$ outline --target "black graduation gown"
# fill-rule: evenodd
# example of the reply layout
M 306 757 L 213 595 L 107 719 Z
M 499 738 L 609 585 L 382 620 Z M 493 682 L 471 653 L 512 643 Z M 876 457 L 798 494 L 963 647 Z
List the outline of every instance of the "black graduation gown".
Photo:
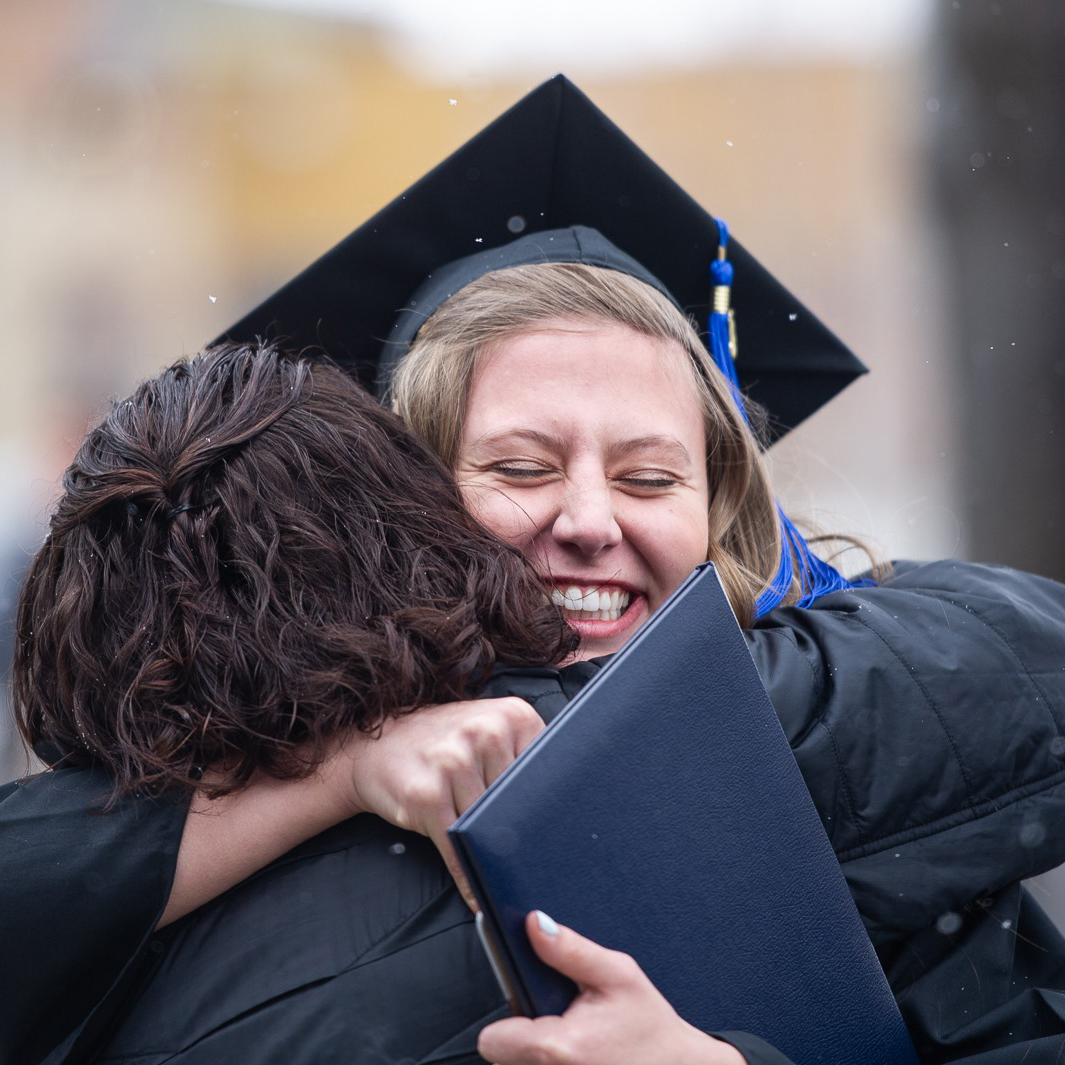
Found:
M 924 1062 L 966 1060 L 971 1065 L 1060 1060 L 1065 1045 L 1065 943 L 1016 882 L 1065 861 L 1061 814 L 1065 794 L 1065 588 L 1048 581 L 989 567 L 944 563 L 900 570 L 884 587 L 828 595 L 809 610 L 776 610 L 747 633 L 751 648 Z M 457 896 L 427 844 L 365 817 L 327 832 L 158 937 L 149 932 L 165 901 L 157 883 L 169 883 L 183 810 L 144 802 L 123 804 L 110 866 L 81 858 L 73 879 L 67 854 L 44 834 L 39 847 L 50 865 L 19 879 L 0 867 L 0 939 L 31 941 L 27 915 L 48 916 L 53 963 L 33 986 L 67 1002 L 60 1019 L 42 1028 L 0 1001 L 0 1061 L 13 1046 L 38 1048 L 58 1041 L 123 971 L 133 984 L 155 971 L 144 997 L 107 1052 L 136 1061 L 266 1061 L 257 1032 L 270 1030 L 269 1046 L 285 1046 L 285 1061 L 339 1060 L 354 1061 L 472 1061 L 476 1030 L 491 1017 L 492 985 Z M 80 920 L 99 924 L 115 945 L 96 966 L 96 981 L 86 989 L 63 975 L 78 958 L 90 957 L 60 902 L 79 876 L 95 874 L 122 896 L 126 909 L 79 899 Z M 566 675 L 546 670 L 495 680 L 532 701 L 565 700 Z M 328 862 L 347 878 L 323 906 L 308 906 L 305 871 Z M 11 829 L 36 784 L 30 784 L 0 801 L 0 853 L 10 854 Z M 770 1049 L 735 1039 L 753 1064 L 783 1060 Z M 101 829 L 71 809 L 63 833 L 91 835 Z M 263 939 L 284 943 L 265 966 L 246 946 Z M 149 899 L 135 900 L 127 885 L 149 876 Z M 25 893 L 42 884 L 44 905 L 30 908 Z M 392 884 L 397 862 L 406 862 L 402 892 Z M 299 1023 L 259 1029 L 287 1013 Z M 190 965 L 210 959 L 211 969 L 192 978 Z M 96 1011 L 96 1023 L 121 996 Z M 345 992 L 328 1006 L 329 988 Z M 90 1020 L 79 1038 L 97 1035 Z M 152 807 L 138 817 L 128 805 Z
M 185 816 L 185 806 L 142 800 L 124 801 L 107 814 L 85 812 L 103 806 L 112 788 L 106 776 L 88 770 L 62 770 L 0 788 L 0 988 L 0 1065 L 30 1065 L 41 1060 L 73 1030 L 92 1031 L 91 1011 L 109 995 L 119 998 L 122 988 L 138 985 L 145 961 L 144 946 L 168 899 Z

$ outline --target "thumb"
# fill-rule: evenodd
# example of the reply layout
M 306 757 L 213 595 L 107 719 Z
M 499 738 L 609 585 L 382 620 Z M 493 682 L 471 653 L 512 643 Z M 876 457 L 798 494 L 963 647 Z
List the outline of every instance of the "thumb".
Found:
M 623 953 L 605 948 L 582 936 L 566 926 L 559 925 L 543 911 L 533 910 L 526 916 L 526 930 L 534 950 L 540 959 L 577 983 L 581 990 L 603 990 L 627 981 L 637 968 L 632 958 Z

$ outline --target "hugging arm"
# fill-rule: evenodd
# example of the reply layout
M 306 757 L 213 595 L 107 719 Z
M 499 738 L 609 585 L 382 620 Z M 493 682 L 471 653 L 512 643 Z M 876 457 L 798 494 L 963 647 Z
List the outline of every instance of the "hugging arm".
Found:
M 150 958 L 153 932 L 198 908 L 310 837 L 355 814 L 368 811 L 429 836 L 440 845 L 451 822 L 544 726 L 530 706 L 518 698 L 505 698 L 442 705 L 387 721 L 378 740 L 358 733 L 334 749 L 311 777 L 282 781 L 259 774 L 246 788 L 212 802 L 198 792 L 190 802 L 127 796 L 103 813 L 112 788 L 108 777 L 90 769 L 54 770 L 0 789 L 0 955 L 20 962 L 4 966 L 0 981 L 0 1061 L 63 1062 L 66 1047 L 120 1007 Z
M 249 787 L 214 801 L 195 795 L 177 856 L 174 883 L 160 925 L 165 925 L 210 900 L 302 842 L 346 818 L 370 812 L 402 828 L 430 837 L 461 887 L 465 889 L 447 835 L 447 829 L 543 728 L 543 723 L 529 704 L 516 697 L 446 703 L 385 721 L 378 736 L 355 733 L 335 746 L 313 775 L 302 780 L 281 781 L 259 774 Z
M 748 632 L 748 642 L 923 1063 L 995 1065 L 1065 1061 L 1065 940 L 1024 893 L 1020 881 L 1065 862 L 1065 835 L 1055 829 L 1065 812 L 1065 775 L 1060 754 L 1065 727 L 1065 585 L 1004 568 L 949 562 L 896 565 L 893 578 L 880 586 L 826 597 L 809 609 L 774 611 Z M 861 670 L 839 665 L 861 661 Z

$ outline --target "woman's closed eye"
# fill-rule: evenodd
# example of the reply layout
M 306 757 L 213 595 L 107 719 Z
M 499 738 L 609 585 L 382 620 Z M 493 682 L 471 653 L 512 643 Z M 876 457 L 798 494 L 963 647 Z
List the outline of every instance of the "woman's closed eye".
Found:
M 543 465 L 530 462 L 508 462 L 493 463 L 489 468 L 490 472 L 497 474 L 503 477 L 515 480 L 532 480 L 547 477 L 552 473 L 551 469 Z
M 631 472 L 614 479 L 626 488 L 651 491 L 671 488 L 677 485 L 681 479 L 676 476 L 661 470 Z

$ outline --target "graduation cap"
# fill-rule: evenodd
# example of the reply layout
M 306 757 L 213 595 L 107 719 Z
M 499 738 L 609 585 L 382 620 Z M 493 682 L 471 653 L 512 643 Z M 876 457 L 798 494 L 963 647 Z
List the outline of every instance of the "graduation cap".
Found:
M 716 221 L 564 76 L 559 75 L 535 89 L 230 329 L 220 339 L 280 338 L 293 348 L 320 348 L 371 388 L 377 386 L 383 350 L 402 351 L 433 302 L 415 294 L 426 279 L 445 298 L 457 277 L 448 265 L 540 233 L 586 227 L 596 231 L 631 266 L 604 263 L 648 280 L 666 293 L 705 330 L 711 315 L 714 284 L 710 272 L 724 235 Z M 734 239 L 728 249 L 733 272 L 731 302 L 739 324 L 740 346 L 735 368 L 741 390 L 769 411 L 771 441 L 786 433 L 866 370 L 858 359 Z M 395 322 L 406 308 L 405 324 Z

